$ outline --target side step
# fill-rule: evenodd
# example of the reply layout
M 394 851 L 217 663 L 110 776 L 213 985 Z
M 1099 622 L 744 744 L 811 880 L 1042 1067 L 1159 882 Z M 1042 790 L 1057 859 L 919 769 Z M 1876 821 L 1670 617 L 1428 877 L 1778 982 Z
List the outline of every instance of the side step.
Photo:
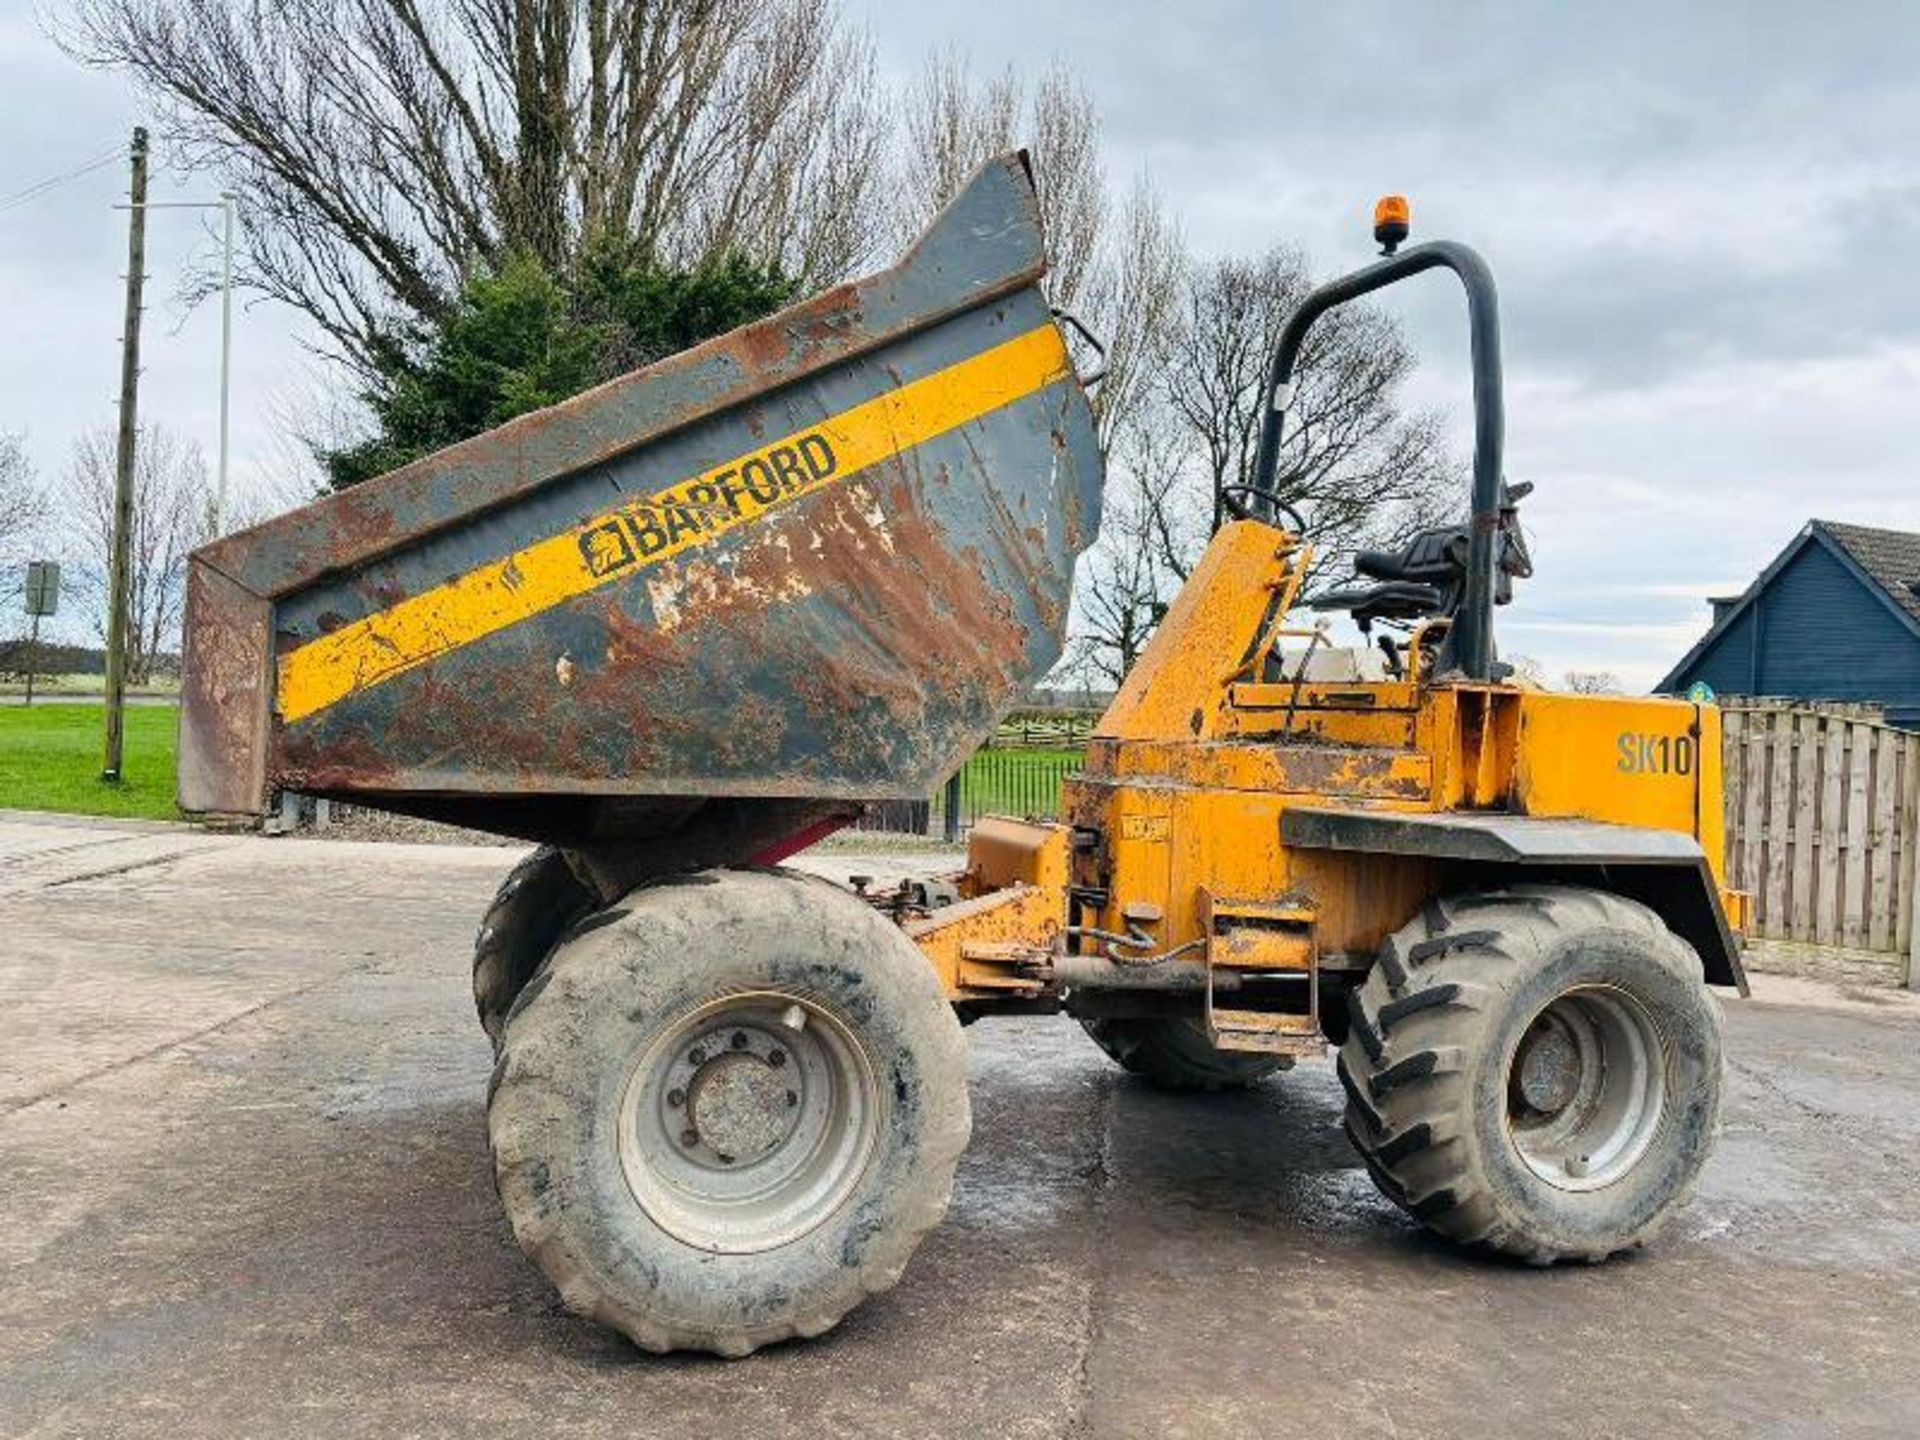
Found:
M 1317 946 L 1314 936 L 1317 909 L 1300 903 L 1227 900 L 1202 893 L 1202 916 L 1208 938 L 1205 1019 L 1211 1044 L 1224 1051 L 1310 1056 L 1324 1054 L 1327 1047 L 1320 1028 Z M 1217 1006 L 1212 975 L 1221 968 L 1248 974 L 1304 977 L 1308 1006 L 1305 1013 Z

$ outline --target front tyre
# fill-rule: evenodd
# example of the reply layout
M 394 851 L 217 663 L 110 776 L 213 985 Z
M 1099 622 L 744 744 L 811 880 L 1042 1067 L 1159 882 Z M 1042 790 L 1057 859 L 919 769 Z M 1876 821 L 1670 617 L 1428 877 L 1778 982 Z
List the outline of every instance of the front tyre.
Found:
M 837 887 L 788 872 L 711 872 L 639 890 L 560 946 L 520 995 L 507 1021 L 488 1113 L 497 1185 L 517 1239 L 573 1309 L 620 1330 L 648 1350 L 698 1349 L 735 1357 L 776 1340 L 826 1331 L 864 1297 L 894 1284 L 919 1240 L 944 1214 L 956 1164 L 969 1135 L 965 1039 L 931 968 L 897 927 Z
M 1351 1032 L 1339 1055 L 1339 1072 L 1348 1096 L 1345 1128 L 1382 1192 L 1440 1233 L 1545 1264 L 1564 1259 L 1595 1261 L 1644 1244 L 1688 1199 L 1712 1145 L 1722 1097 L 1720 1015 L 1702 983 L 1699 957 L 1643 905 L 1609 893 L 1567 886 L 1528 885 L 1436 902 L 1386 942 L 1367 981 L 1351 998 Z

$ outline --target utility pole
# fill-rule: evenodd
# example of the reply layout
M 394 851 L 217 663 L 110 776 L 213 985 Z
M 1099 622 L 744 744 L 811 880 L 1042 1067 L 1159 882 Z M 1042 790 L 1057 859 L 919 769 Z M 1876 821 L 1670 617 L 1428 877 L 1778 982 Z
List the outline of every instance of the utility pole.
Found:
M 116 460 L 113 539 L 110 568 L 106 669 L 106 735 L 102 779 L 115 784 L 121 780 L 124 736 L 125 677 L 130 575 L 130 550 L 136 446 L 139 337 L 142 314 L 148 154 L 148 133 L 143 126 L 133 130 L 130 155 L 129 259 L 126 280 L 126 303 Z

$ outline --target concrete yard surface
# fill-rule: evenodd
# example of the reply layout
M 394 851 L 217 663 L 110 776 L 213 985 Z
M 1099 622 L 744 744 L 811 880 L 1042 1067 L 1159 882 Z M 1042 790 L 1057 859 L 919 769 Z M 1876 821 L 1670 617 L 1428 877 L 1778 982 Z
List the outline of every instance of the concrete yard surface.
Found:
M 1773 986 L 1726 1006 L 1730 1074 L 1724 1133 L 1697 1200 L 1655 1249 L 1602 1267 L 1539 1271 L 1448 1249 L 1378 1198 L 1339 1131 L 1340 1097 L 1329 1064 L 1314 1063 L 1242 1097 L 1161 1097 L 1112 1067 L 1069 1020 L 1030 1019 L 973 1026 L 974 1134 L 949 1214 L 893 1289 L 822 1340 L 776 1347 L 739 1363 L 649 1356 L 565 1311 L 513 1243 L 492 1192 L 482 1106 L 490 1053 L 472 1012 L 467 970 L 474 925 L 514 853 L 497 849 L 269 840 L 176 828 L 64 824 L 11 816 L 0 829 L 0 1434 L 313 1436 L 810 1436 L 1910 1435 L 1920 1431 L 1920 1009 L 1906 996 Z M 830 872 L 900 873 L 889 859 L 831 852 L 813 863 Z

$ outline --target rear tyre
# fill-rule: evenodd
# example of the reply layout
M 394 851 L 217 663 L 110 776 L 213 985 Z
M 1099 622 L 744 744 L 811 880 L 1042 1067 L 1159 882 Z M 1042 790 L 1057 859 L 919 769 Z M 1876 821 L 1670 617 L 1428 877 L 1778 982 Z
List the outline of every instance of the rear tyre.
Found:
M 514 1000 L 567 930 L 594 909 L 594 896 L 556 848 L 542 845 L 523 857 L 506 876 L 485 915 L 475 939 L 473 959 L 473 988 L 477 1013 L 497 1055 L 506 1016 Z
M 1442 1234 L 1544 1264 L 1567 1259 L 1594 1261 L 1642 1245 L 1687 1201 L 1712 1146 L 1722 1094 L 1722 1053 L 1718 1011 L 1703 985 L 1700 959 L 1650 909 L 1620 896 L 1574 887 L 1528 885 L 1436 902 L 1389 940 L 1350 1006 L 1351 1031 L 1337 1062 L 1348 1096 L 1346 1130 L 1383 1194 Z
M 784 871 L 711 872 L 641 889 L 560 945 L 518 998 L 508 1018 L 488 1110 L 497 1187 L 518 1241 L 574 1311 L 616 1328 L 647 1350 L 697 1349 L 735 1357 L 777 1340 L 826 1331 L 863 1298 L 893 1285 L 922 1236 L 941 1219 L 970 1127 L 964 1037 L 931 967 L 897 927 L 839 888 Z
M 1250 1087 L 1293 1065 L 1292 1057 L 1220 1051 L 1211 1044 L 1200 1021 L 1185 1017 L 1081 1018 L 1081 1027 L 1112 1060 L 1156 1087 L 1170 1092 L 1213 1092 Z

